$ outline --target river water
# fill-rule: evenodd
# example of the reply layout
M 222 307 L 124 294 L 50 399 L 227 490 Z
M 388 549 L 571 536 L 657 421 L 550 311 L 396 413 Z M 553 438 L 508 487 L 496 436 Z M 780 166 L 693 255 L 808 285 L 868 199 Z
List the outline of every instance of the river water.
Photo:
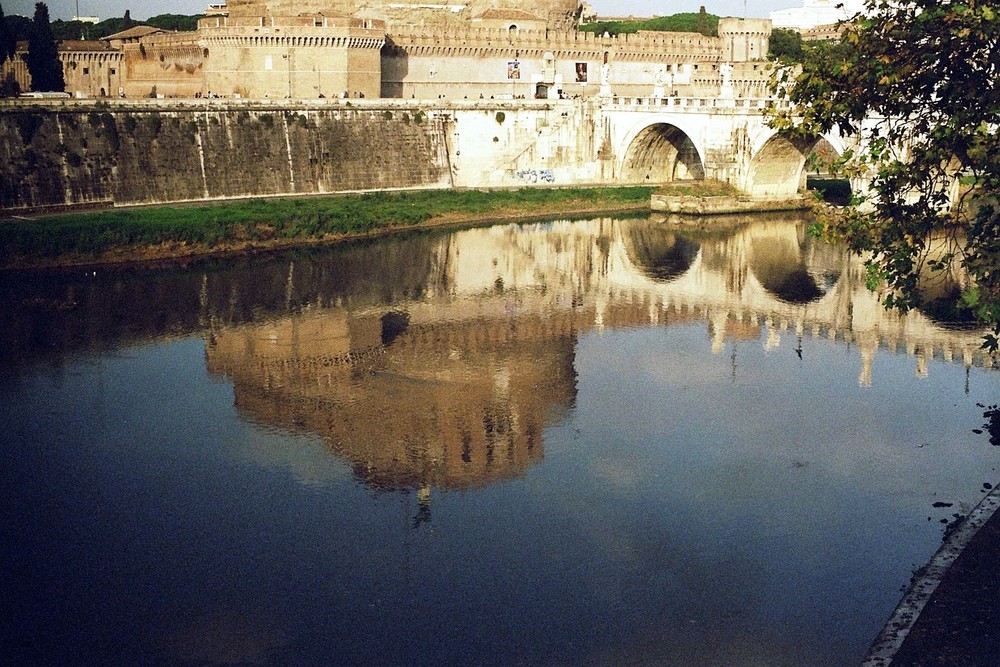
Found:
M 496 226 L 418 234 L 264 257 L 197 261 L 185 266 L 35 272 L 0 276 L 5 337 L 0 346 L 2 600 L 0 656 L 5 664 L 492 664 L 851 665 L 859 662 L 916 569 L 938 549 L 947 521 L 973 507 L 996 480 L 1000 452 L 982 432 L 984 407 L 997 402 L 999 376 L 979 350 L 981 333 L 882 311 L 858 261 L 808 238 L 796 217 L 717 220 L 707 229 L 655 219 L 603 219 Z

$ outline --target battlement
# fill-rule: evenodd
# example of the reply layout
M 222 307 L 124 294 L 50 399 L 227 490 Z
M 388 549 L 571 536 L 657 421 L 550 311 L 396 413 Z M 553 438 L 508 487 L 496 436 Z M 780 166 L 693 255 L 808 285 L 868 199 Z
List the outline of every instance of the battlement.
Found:
M 298 30 L 314 28 L 331 28 L 371 30 L 384 34 L 386 30 L 386 22 L 376 19 L 352 17 L 343 15 L 299 14 L 292 16 L 251 16 L 247 15 L 233 16 L 211 16 L 198 20 L 198 31 L 227 28 L 243 28 L 277 30 L 291 28 Z
M 723 42 L 718 38 L 705 36 L 697 33 L 663 32 L 643 31 L 615 36 L 602 36 L 591 32 L 535 30 L 508 30 L 472 27 L 440 33 L 412 25 L 411 30 L 397 30 L 389 34 L 387 44 L 403 52 L 418 50 L 422 53 L 437 51 L 445 54 L 452 50 L 469 50 L 484 49 L 537 53 L 549 52 L 574 56 L 607 52 L 611 56 L 648 56 L 655 59 L 669 59 L 691 61 L 718 61 L 723 53 Z
M 721 39 L 725 35 L 765 35 L 769 37 L 772 31 L 772 22 L 768 19 L 750 19 L 728 18 L 720 18 L 718 26 L 718 32 Z

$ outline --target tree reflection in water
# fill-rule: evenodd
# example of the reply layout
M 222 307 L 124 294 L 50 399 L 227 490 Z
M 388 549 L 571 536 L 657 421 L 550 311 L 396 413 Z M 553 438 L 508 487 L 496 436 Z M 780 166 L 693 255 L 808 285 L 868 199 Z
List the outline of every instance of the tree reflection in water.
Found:
M 206 261 L 187 266 L 0 276 L 6 337 L 0 343 L 5 452 L 1 537 L 17 551 L 3 606 L 19 637 L 54 637 L 47 646 L 8 642 L 24 664 L 107 664 L 240 662 L 390 664 L 856 664 L 917 564 L 936 548 L 941 528 L 926 521 L 933 500 L 968 503 L 998 453 L 967 433 L 974 423 L 1000 445 L 996 382 L 976 332 L 943 327 L 920 313 L 885 313 L 857 261 L 807 238 L 797 217 L 701 221 L 601 218 L 437 232 L 228 262 Z

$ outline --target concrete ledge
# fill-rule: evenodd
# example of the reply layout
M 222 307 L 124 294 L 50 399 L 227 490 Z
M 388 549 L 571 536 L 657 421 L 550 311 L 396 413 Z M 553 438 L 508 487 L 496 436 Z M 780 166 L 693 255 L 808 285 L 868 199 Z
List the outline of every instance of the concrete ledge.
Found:
M 991 491 L 946 538 L 940 548 L 914 578 L 880 633 L 871 646 L 862 665 L 866 667 L 886 667 L 890 665 L 919 616 L 950 568 L 976 534 L 1000 508 L 1000 485 Z
M 650 204 L 652 211 L 692 215 L 715 215 L 741 213 L 806 210 L 810 208 L 810 198 L 800 195 L 784 198 L 754 198 L 743 196 L 716 196 L 704 197 L 681 195 L 659 195 L 653 194 Z

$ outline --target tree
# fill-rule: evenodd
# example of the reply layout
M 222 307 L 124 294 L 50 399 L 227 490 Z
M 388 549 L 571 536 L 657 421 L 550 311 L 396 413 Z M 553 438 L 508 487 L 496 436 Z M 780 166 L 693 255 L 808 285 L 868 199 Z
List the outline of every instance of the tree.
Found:
M 769 42 L 769 50 L 768 57 L 785 63 L 800 62 L 804 59 L 803 44 L 801 34 L 795 30 L 777 28 L 772 30 Z
M 708 17 L 705 6 L 700 6 L 698 14 L 697 32 L 707 36 L 711 34 L 709 28 Z
M 0 98 L 17 97 L 21 92 L 20 86 L 14 76 L 13 72 L 9 72 L 0 83 Z
M 31 79 L 31 88 L 36 91 L 63 91 L 65 87 L 62 66 L 58 56 L 58 50 L 50 26 L 48 9 L 45 3 L 40 2 L 35 4 L 35 11 L 29 36 L 26 63 Z
M 699 32 L 708 36 L 717 36 L 719 16 L 702 12 L 700 13 L 681 13 L 648 19 L 642 19 L 618 21 L 602 21 L 579 26 L 579 30 L 585 32 L 593 32 L 600 35 L 606 32 L 612 36 L 616 35 L 634 33 L 640 31 L 683 32 Z M 152 23 L 153 19 L 150 19 L 150 24 L 166 28 L 166 26 Z
M 801 69 L 783 68 L 776 78 L 776 90 L 794 104 L 790 110 L 771 110 L 771 124 L 791 138 L 809 138 L 834 129 L 860 137 L 860 149 L 845 154 L 837 166 L 845 175 L 869 175 L 872 187 L 840 216 L 825 217 L 817 227 L 820 233 L 846 241 L 852 250 L 866 257 L 870 287 L 885 289 L 884 305 L 904 310 L 926 306 L 931 285 L 959 267 L 966 274 L 950 304 L 994 328 L 984 345 L 995 350 L 1000 329 L 1000 216 L 996 207 L 1000 190 L 1000 48 L 1000 13 L 994 0 L 867 0 L 865 11 L 844 27 L 840 43 L 808 50 Z
M 14 56 L 16 49 L 17 38 L 13 28 L 8 22 L 3 12 L 2 5 L 0 5 L 0 66 L 8 59 Z

